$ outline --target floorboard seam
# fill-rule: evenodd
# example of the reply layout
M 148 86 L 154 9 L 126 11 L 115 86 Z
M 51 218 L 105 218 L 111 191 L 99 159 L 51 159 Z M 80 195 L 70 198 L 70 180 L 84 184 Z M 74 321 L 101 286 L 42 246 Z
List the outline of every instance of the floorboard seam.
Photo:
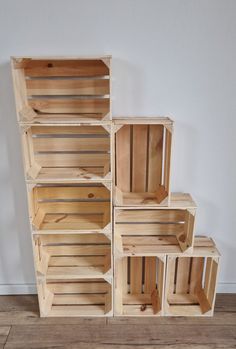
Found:
M 11 324 L 7 337 L 6 335 L 6 340 L 4 344 L 3 345 L 3 349 L 5 349 L 5 347 L 7 343 L 9 337 L 12 327 L 12 326 Z

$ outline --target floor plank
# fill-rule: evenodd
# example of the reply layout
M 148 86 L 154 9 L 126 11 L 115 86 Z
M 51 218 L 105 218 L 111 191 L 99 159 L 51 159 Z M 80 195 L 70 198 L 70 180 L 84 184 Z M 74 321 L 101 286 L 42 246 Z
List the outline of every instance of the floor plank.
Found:
M 0 296 L 0 349 L 6 341 L 4 349 L 37 349 L 46 348 L 75 349 L 79 348 L 84 349 L 100 349 L 104 348 L 115 349 L 132 349 L 130 348 L 147 349 L 231 349 L 236 348 L 236 295 L 217 295 L 215 316 L 213 318 L 181 317 L 134 318 L 130 317 L 102 318 L 39 318 L 37 300 L 36 296 Z
M 207 326 L 175 325 L 163 325 L 155 326 L 151 325 L 147 326 L 134 325 L 130 326 L 124 325 L 109 325 L 105 326 L 99 325 L 38 325 L 37 327 L 33 325 L 21 325 L 17 326 L 13 326 L 7 341 L 6 348 L 20 348 L 24 346 L 27 348 L 46 348 L 63 344 L 85 342 L 90 343 L 123 345 L 132 343 L 132 345 L 154 345 L 198 344 L 225 344 L 226 340 L 228 345 L 235 345 L 235 326 Z M 27 337 L 27 343 L 24 342 Z

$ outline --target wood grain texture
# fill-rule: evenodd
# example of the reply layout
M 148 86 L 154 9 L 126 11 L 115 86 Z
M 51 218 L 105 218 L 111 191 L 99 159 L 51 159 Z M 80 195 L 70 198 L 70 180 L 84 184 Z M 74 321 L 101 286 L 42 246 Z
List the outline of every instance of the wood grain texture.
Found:
M 38 310 L 37 297 L 33 295 L 17 296 L 0 296 L 0 327 L 4 337 L 4 343 L 0 343 L 1 349 L 6 341 L 5 349 L 25 349 L 32 348 L 36 349 L 46 348 L 75 349 L 79 348 L 86 349 L 101 349 L 105 348 L 114 349 L 129 349 L 133 348 L 146 349 L 232 349 L 236 348 L 235 330 L 236 322 L 236 294 L 218 294 L 216 301 L 216 309 L 215 316 L 211 318 L 197 318 L 191 317 L 187 318 L 163 317 L 150 318 L 146 317 L 119 317 L 106 319 L 104 318 L 39 318 Z M 8 338 L 7 334 L 10 329 Z

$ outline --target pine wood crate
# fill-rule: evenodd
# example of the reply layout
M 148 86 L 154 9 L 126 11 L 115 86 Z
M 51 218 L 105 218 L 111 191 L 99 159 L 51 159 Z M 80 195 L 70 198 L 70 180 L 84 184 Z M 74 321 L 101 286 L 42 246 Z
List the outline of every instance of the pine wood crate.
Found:
M 183 193 L 172 193 L 169 207 L 144 208 L 140 207 L 133 208 L 129 207 L 114 207 L 114 224 L 115 250 L 116 254 L 141 256 L 145 256 L 157 254 L 183 252 L 191 252 L 193 244 L 194 228 L 196 205 L 189 194 Z
M 78 181 L 82 180 L 86 181 L 91 180 L 111 180 L 110 169 L 110 126 L 106 125 L 100 126 L 96 125 L 76 126 L 65 126 L 61 125 L 53 126 L 27 126 L 22 126 L 22 139 L 26 177 L 27 180 L 34 182 Z
M 110 119 L 110 78 L 111 70 L 110 66 L 111 58 L 109 55 L 104 57 L 88 58 L 63 58 L 58 57 L 44 58 L 35 58 L 31 57 L 19 58 L 12 58 L 12 69 L 18 119 L 22 123 L 49 123 L 100 122 L 104 120 Z
M 173 125 L 173 121 L 166 117 L 144 118 L 119 118 L 113 120 L 114 143 L 115 175 L 114 181 L 115 185 L 115 204 L 118 206 L 135 205 L 155 205 L 168 206 L 170 190 L 170 165 Z
M 166 285 L 165 290 L 165 302 L 164 300 L 165 315 L 178 316 L 213 316 L 215 298 L 219 259 L 220 255 L 212 239 L 205 237 L 196 237 L 195 239 L 193 253 L 189 256 L 181 254 L 172 255 L 167 256 Z
M 52 282 L 47 282 L 40 279 L 37 284 L 40 310 L 40 317 L 58 317 L 101 316 L 112 316 L 112 282 L 101 279 L 91 279 L 69 280 L 66 282 L 62 280 L 56 280 Z
M 165 256 L 155 257 L 157 256 L 147 257 L 119 257 L 115 258 L 115 279 L 114 302 L 114 307 L 115 315 L 134 316 L 159 316 L 163 314 L 163 301 L 164 291 L 165 269 Z
M 33 185 L 29 184 L 28 187 L 30 218 L 32 224 L 33 230 L 43 234 L 52 233 L 70 233 L 83 232 L 98 233 L 102 232 L 110 236 L 111 234 L 111 194 L 108 188 L 101 184 L 79 184 L 75 185 L 55 184 Z
M 37 276 L 40 277 L 48 282 L 52 282 L 59 279 L 64 281 L 77 279 L 81 278 L 85 279 L 90 278 L 109 278 L 112 276 L 111 265 L 111 240 L 103 234 L 95 233 L 89 234 L 63 234 L 41 235 L 37 234 L 33 235 L 33 242 L 35 261 Z

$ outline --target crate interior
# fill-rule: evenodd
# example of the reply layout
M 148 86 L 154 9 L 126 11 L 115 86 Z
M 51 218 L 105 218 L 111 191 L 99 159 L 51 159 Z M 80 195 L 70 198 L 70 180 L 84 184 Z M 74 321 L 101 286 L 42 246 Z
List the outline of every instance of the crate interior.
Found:
M 63 317 L 78 316 L 102 316 L 109 313 L 112 309 L 112 285 L 108 282 L 101 278 L 102 279 L 91 279 L 71 280 L 67 282 L 60 280 L 55 280 L 54 282 L 40 283 L 38 287 L 41 316 Z
M 99 233 L 92 233 L 90 234 L 60 234 L 34 235 L 34 244 L 38 277 L 39 276 L 44 276 L 48 282 L 49 281 L 60 279 L 63 280 L 83 278 L 97 278 L 111 272 L 111 240 L 103 234 Z
M 79 120 L 92 121 L 100 121 L 110 117 L 109 113 L 110 109 L 110 69 L 109 67 L 110 61 L 108 57 L 103 59 L 20 59 L 13 59 L 13 75 L 15 79 L 15 85 L 16 93 L 20 95 L 22 99 L 18 106 L 18 111 L 21 122 L 50 123 L 67 122 L 75 122 Z M 21 88 L 21 91 L 16 90 Z
M 164 125 L 146 124 L 136 124 L 134 125 L 124 125 L 116 132 L 115 139 L 115 149 L 116 169 L 115 173 L 116 195 L 116 202 L 120 205 L 138 205 L 142 204 L 153 205 L 151 204 L 167 205 L 168 203 L 170 166 L 171 144 L 171 132 Z
M 168 313 L 172 315 L 201 315 L 208 314 L 212 315 L 214 304 L 216 283 L 218 264 L 218 259 L 213 257 L 205 257 L 201 256 L 191 257 L 169 257 L 167 259 L 167 272 L 166 297 Z
M 165 253 L 169 253 L 185 251 L 190 247 L 192 247 L 193 239 L 194 217 L 194 211 L 190 211 L 186 209 L 138 209 L 134 210 L 130 209 L 119 209 L 115 209 L 115 234 L 118 250 L 120 247 L 122 253 L 130 255 L 139 255 Z
M 163 259 L 155 257 L 123 257 L 116 260 L 115 264 L 116 274 L 116 303 L 118 315 L 130 315 L 139 316 L 160 315 L 162 308 L 162 301 L 164 281 L 164 266 L 165 264 Z
M 61 184 L 55 185 L 46 184 L 44 185 L 36 185 L 30 192 L 32 224 L 34 229 L 42 231 L 40 232 L 75 231 L 99 231 L 107 227 L 110 222 L 110 204 L 111 206 L 110 192 L 103 184 L 89 184 L 65 185 Z
M 47 179 L 57 181 L 61 179 L 71 179 L 75 180 L 82 179 L 86 180 L 91 179 L 101 179 L 106 178 L 110 171 L 110 134 L 104 127 L 91 125 L 89 126 L 32 126 L 27 129 L 23 135 L 23 141 L 25 153 L 25 158 L 26 172 L 29 179 L 35 179 L 38 181 L 46 181 Z

